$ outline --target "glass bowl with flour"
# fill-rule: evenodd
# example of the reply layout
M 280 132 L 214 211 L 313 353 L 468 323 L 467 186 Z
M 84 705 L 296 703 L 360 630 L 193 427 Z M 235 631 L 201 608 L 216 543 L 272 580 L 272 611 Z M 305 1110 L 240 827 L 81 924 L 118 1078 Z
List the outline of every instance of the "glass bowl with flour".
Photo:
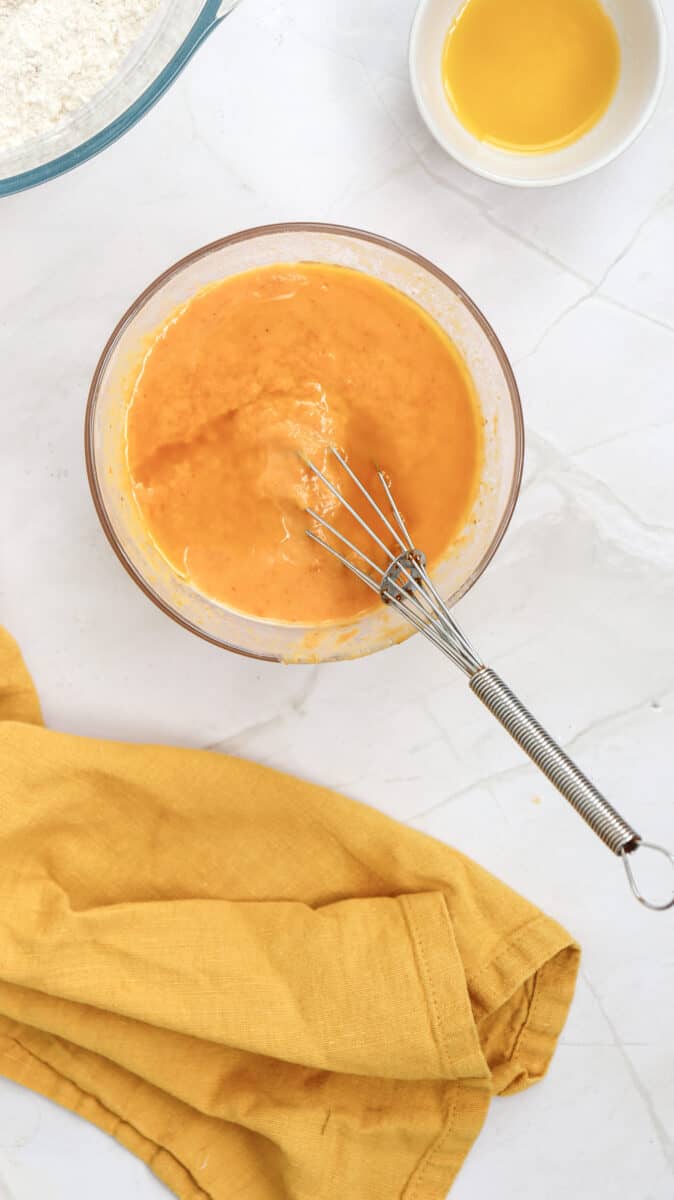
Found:
M 28 188 L 71 169 L 108 146 L 144 115 L 170 85 L 203 40 L 235 6 L 238 0 L 0 0 L 0 197 Z

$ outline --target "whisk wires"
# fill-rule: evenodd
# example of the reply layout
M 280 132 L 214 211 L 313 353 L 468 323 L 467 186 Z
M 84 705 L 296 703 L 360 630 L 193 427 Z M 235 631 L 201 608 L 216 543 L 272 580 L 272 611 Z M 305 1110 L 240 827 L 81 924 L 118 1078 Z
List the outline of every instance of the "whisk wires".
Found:
M 303 459 L 304 463 L 350 514 L 384 556 L 384 566 L 379 565 L 373 558 L 312 508 L 307 508 L 307 515 L 323 530 L 355 556 L 356 560 L 348 557 L 313 529 L 306 529 L 307 536 L 320 545 L 405 618 L 434 645 L 441 650 L 470 678 L 483 665 L 479 657 L 453 619 L 448 608 L 429 575 L 424 554 L 415 547 L 384 473 L 377 469 L 377 477 L 382 489 L 388 514 L 365 486 L 339 451 L 331 447 L 329 453 L 354 484 L 391 538 L 391 545 L 387 543 L 349 501 L 341 490 L 311 460 Z

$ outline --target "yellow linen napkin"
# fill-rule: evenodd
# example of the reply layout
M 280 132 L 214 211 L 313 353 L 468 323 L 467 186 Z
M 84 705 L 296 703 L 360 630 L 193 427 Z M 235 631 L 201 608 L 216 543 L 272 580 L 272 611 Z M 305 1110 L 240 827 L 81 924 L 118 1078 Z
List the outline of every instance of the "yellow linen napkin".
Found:
M 442 1200 L 479 1130 L 492 1094 L 516 1092 L 544 1075 L 572 996 L 580 952 L 563 929 L 458 852 L 339 795 L 243 761 L 208 752 L 112 743 L 59 734 L 42 728 L 38 700 L 14 642 L 0 631 L 0 1072 L 91 1120 L 139 1156 L 183 1200 Z

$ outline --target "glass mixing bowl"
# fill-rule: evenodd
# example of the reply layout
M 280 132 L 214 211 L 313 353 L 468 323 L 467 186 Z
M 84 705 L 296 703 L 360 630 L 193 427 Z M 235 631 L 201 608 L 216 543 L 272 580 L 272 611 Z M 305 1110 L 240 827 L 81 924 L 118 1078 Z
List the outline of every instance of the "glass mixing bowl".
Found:
M 203 41 L 236 5 L 239 0 L 164 0 L 141 39 L 135 45 L 112 80 L 87 103 L 72 114 L 69 119 L 41 136 L 30 140 L 11 150 L 0 152 L 0 197 L 34 186 L 69 170 L 97 154 L 121 136 L 147 112 L 168 88 Z
M 384 604 L 356 620 L 341 624 L 303 626 L 258 619 L 230 610 L 195 590 L 174 572 L 149 537 L 130 494 L 125 455 L 126 402 L 144 342 L 178 305 L 209 283 L 249 269 L 282 262 L 314 261 L 339 264 L 376 276 L 414 299 L 442 326 L 460 350 L 472 376 L 484 419 L 485 462 L 478 497 L 463 536 L 451 545 L 433 572 L 434 581 L 451 605 L 471 587 L 490 561 L 506 530 L 517 499 L 521 479 L 524 439 L 520 400 L 512 369 L 493 330 L 465 292 L 436 266 L 409 250 L 377 235 L 337 226 L 313 224 L 287 224 L 247 230 L 203 247 L 172 266 L 144 291 L 118 323 L 99 360 L 90 388 L 85 425 L 86 464 L 92 495 L 102 526 L 116 554 L 135 582 L 163 611 L 197 635 L 230 650 L 271 661 L 312 662 L 354 658 L 404 640 L 414 630 L 405 620 Z

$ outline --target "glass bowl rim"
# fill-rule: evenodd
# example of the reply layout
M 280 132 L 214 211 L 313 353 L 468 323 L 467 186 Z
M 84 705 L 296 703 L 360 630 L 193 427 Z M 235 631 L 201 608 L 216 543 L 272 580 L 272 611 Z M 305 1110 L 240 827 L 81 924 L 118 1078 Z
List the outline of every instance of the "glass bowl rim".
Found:
M 29 166 L 11 175 L 0 174 L 0 198 L 12 196 L 40 185 L 67 173 L 100 154 L 122 137 L 150 111 L 173 83 L 205 40 L 241 0 L 231 0 L 230 7 L 224 7 L 226 0 L 201 0 L 201 6 L 190 27 L 168 61 L 138 95 L 115 117 L 111 119 L 96 132 L 89 135 L 75 145 L 33 166 Z M 100 101 L 101 95 L 106 94 L 115 81 L 114 75 L 108 83 L 68 117 L 63 127 L 75 125 L 84 112 L 91 111 Z M 58 134 L 58 128 L 47 131 L 36 140 L 48 139 Z M 135 47 L 131 47 L 129 54 L 134 53 Z
M 452 605 L 461 599 L 481 576 L 491 561 L 500 545 L 511 521 L 520 491 L 523 471 L 525 435 L 520 393 L 510 362 L 498 337 L 480 309 L 456 281 L 424 256 L 385 236 L 343 225 L 319 222 L 283 222 L 257 226 L 233 233 L 203 245 L 175 262 L 153 280 L 130 305 L 115 325 L 96 364 L 89 389 L 84 419 L 84 446 L 87 477 L 92 498 L 103 532 L 121 564 L 137 586 L 165 615 L 206 642 L 248 658 L 272 662 L 283 662 L 278 656 L 260 653 L 234 645 L 210 634 L 176 611 L 149 585 L 122 546 L 111 523 L 98 483 L 93 435 L 100 382 L 104 371 L 114 354 L 121 335 L 150 298 L 168 281 L 187 267 L 227 246 L 265 236 L 288 232 L 324 233 L 333 236 L 346 237 L 384 248 L 406 258 L 432 275 L 457 296 L 474 318 L 492 347 L 505 378 L 513 417 L 515 441 L 513 471 L 507 502 L 492 539 L 475 568 L 452 597 Z M 410 626 L 410 636 L 416 631 Z M 374 647 L 373 652 L 386 647 Z

